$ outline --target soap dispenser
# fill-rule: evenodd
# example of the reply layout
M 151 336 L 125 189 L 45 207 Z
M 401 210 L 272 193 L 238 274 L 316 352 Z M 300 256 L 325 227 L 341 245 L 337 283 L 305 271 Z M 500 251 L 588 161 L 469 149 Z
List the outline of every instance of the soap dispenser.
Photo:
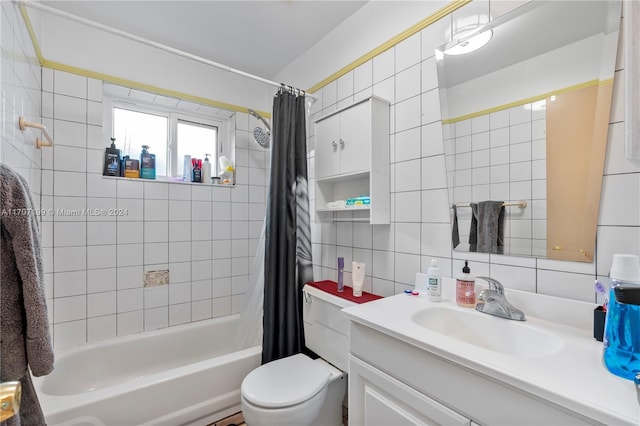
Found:
M 121 166 L 121 153 L 120 149 L 116 149 L 115 142 L 116 138 L 112 137 L 110 147 L 106 148 L 105 152 L 105 156 L 103 174 L 105 176 L 113 176 L 117 177 L 120 176 Z
M 471 272 L 466 259 L 465 264 L 462 269 L 462 273 L 456 281 L 456 301 L 459 306 L 464 307 L 474 307 L 476 303 L 475 284 L 475 278 L 469 273 Z
M 142 150 L 140 164 L 140 177 L 146 179 L 156 179 L 155 158 L 155 154 L 148 153 L 149 145 L 142 145 Z

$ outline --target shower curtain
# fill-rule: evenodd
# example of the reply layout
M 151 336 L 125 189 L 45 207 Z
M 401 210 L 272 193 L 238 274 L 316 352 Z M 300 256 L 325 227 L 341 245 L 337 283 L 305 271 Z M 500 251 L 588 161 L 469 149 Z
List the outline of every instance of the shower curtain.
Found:
M 302 352 L 304 348 L 302 309 L 302 288 L 306 282 L 313 280 L 307 170 L 305 96 L 283 87 L 274 97 L 272 122 L 273 128 L 272 141 L 270 187 L 268 196 L 265 237 L 265 268 L 262 361 L 264 363 Z

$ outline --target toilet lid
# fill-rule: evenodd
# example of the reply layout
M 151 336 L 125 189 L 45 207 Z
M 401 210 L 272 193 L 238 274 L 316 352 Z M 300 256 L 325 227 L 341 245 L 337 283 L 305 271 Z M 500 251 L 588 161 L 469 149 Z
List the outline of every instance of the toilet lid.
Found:
M 267 363 L 250 372 L 242 382 L 241 390 L 242 394 L 250 403 L 267 408 L 281 408 L 299 404 L 309 399 L 322 390 L 329 380 L 331 372 L 302 353 Z

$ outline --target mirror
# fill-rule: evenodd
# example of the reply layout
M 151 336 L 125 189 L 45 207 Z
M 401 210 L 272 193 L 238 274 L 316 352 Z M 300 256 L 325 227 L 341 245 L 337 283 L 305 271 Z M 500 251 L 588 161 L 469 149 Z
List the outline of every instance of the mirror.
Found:
M 436 50 L 436 56 L 452 222 L 457 227 L 460 243 L 454 246 L 456 251 L 472 251 L 576 261 L 593 262 L 595 240 L 621 13 L 621 1 L 534 1 L 523 5 L 477 28 L 457 24 L 453 15 L 451 28 L 467 29 L 463 35 L 453 33 L 453 41 Z M 505 203 L 502 212 L 499 203 L 474 221 L 471 204 L 480 203 L 480 208 L 491 206 L 490 200 Z M 456 46 L 470 47 L 483 36 L 487 43 L 468 53 L 456 54 L 448 49 Z M 494 243 L 488 246 L 472 243 L 488 236 Z

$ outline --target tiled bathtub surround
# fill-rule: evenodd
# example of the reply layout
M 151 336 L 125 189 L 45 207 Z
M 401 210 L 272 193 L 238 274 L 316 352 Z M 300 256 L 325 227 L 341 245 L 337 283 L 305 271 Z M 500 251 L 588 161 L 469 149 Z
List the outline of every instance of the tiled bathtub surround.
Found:
M 250 140 L 249 126 L 254 124 L 246 114 L 237 114 L 235 121 L 237 183 L 236 188 L 132 179 L 108 178 L 101 175 L 105 147 L 110 143 L 102 128 L 102 81 L 44 68 L 43 73 L 43 115 L 55 134 L 56 148 L 43 152 L 43 207 L 54 209 L 54 214 L 43 218 L 44 249 L 48 296 L 56 348 L 236 313 L 242 311 L 249 275 L 264 217 L 268 153 Z M 143 272 L 161 269 L 170 270 L 170 284 L 143 289 Z M 83 209 L 94 211 L 105 209 L 113 214 L 89 216 L 68 214 Z

